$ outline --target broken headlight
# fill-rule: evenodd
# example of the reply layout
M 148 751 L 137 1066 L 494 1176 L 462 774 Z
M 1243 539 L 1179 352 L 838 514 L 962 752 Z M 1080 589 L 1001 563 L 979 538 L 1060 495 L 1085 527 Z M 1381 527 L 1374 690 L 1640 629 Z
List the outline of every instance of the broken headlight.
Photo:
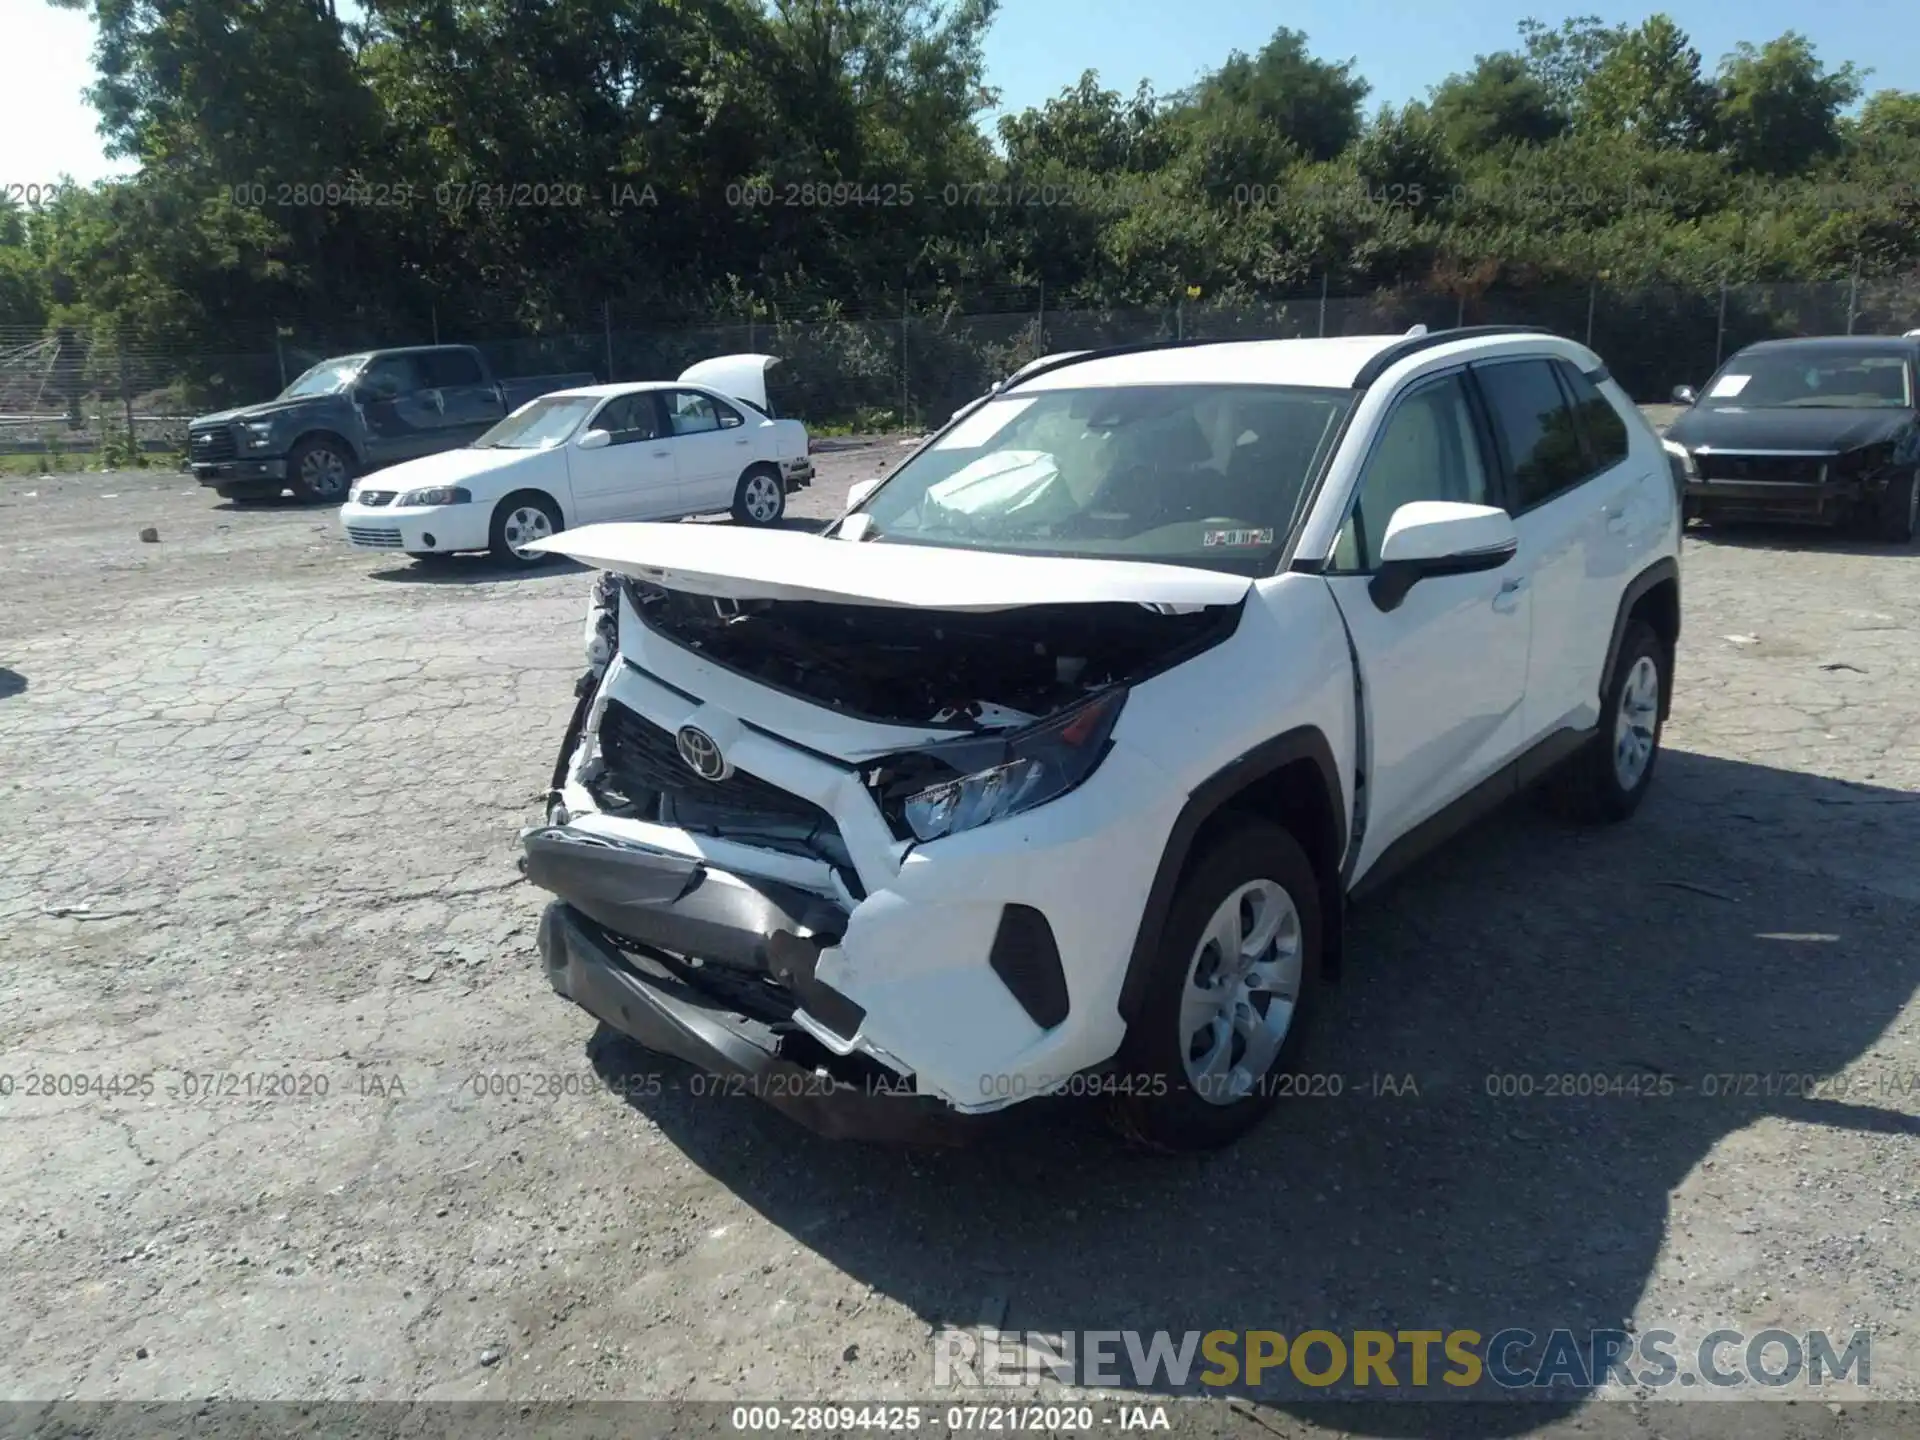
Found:
M 1034 808 L 1072 790 L 1086 779 L 1106 753 L 1111 733 L 1126 699 L 1126 690 L 1116 687 L 1081 705 L 1003 738 L 968 738 L 929 748 L 917 754 L 960 772 L 953 778 L 906 795 L 890 807 L 914 838 L 925 842 L 960 832 Z

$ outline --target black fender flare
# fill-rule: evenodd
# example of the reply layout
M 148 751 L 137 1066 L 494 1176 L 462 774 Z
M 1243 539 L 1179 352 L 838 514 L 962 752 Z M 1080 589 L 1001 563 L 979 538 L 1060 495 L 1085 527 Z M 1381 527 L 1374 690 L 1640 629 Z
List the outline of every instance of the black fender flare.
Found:
M 1600 695 L 1604 696 L 1614 670 L 1630 616 L 1640 599 L 1660 584 L 1671 581 L 1676 591 L 1676 618 L 1681 614 L 1679 605 L 1680 573 L 1677 559 L 1668 555 L 1656 560 L 1632 579 L 1623 590 L 1614 620 L 1604 664 L 1600 671 Z M 1661 698 L 1661 718 L 1665 719 L 1670 709 L 1673 682 L 1670 673 Z M 1676 622 L 1675 641 L 1678 635 L 1678 626 Z
M 1193 788 L 1171 828 L 1145 901 L 1118 998 L 1118 1010 L 1129 1024 L 1135 1016 L 1179 880 L 1190 857 L 1195 840 L 1206 823 L 1249 786 L 1290 764 L 1306 759 L 1317 767 L 1332 803 L 1335 831 L 1335 874 L 1321 877 L 1324 892 L 1337 898 L 1340 886 L 1339 861 L 1347 846 L 1348 804 L 1330 742 L 1317 725 L 1292 728 L 1238 756 Z M 1324 917 L 1330 932 L 1338 925 L 1337 913 Z

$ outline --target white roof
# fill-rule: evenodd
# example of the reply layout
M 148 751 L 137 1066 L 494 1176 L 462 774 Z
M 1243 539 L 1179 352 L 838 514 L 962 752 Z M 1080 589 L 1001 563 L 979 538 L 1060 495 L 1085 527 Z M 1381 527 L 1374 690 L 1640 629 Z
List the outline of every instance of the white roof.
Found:
M 669 381 L 625 382 L 584 386 L 548 392 L 538 398 L 547 399 L 565 399 L 569 398 L 598 399 L 633 393 L 664 389 L 685 388 L 679 382 Z
M 1173 347 L 1089 359 L 1010 386 L 1020 392 L 1150 384 L 1265 384 L 1351 388 L 1365 363 L 1409 336 L 1401 334 L 1229 342 Z M 1525 342 L 1563 351 L 1571 344 L 1559 337 L 1523 334 L 1493 335 L 1461 333 L 1458 344 L 1475 349 L 1502 348 Z M 1444 356 L 1453 347 L 1444 337 L 1417 352 L 1421 361 Z

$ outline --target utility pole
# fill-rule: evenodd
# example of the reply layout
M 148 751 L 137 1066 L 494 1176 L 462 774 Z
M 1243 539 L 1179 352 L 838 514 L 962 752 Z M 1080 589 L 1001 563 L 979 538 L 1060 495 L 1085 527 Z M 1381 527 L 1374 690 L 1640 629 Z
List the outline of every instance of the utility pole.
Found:
M 615 380 L 610 312 L 610 301 L 603 299 L 603 327 L 606 369 L 606 379 L 609 384 Z
M 1589 301 L 1586 320 L 1585 344 L 1591 349 L 1592 344 L 1598 280 L 1595 278 L 1590 280 Z
M 1850 336 L 1854 333 L 1857 311 L 1857 303 L 1860 268 L 1860 259 L 1856 254 L 1851 272 L 1850 271 L 1847 310 L 1846 333 Z
M 1724 274 L 1720 282 L 1714 368 L 1718 370 L 1723 356 L 1726 319 L 1727 283 Z
M 910 407 L 910 395 L 908 373 L 908 288 L 903 284 L 900 329 L 900 361 L 901 393 L 900 422 L 903 427 L 907 426 Z
M 1329 282 L 1329 273 L 1323 269 L 1318 312 L 1318 337 L 1325 338 L 1327 331 L 1326 326 Z
M 285 356 L 282 341 L 282 329 L 276 321 L 274 327 L 274 344 L 282 392 L 286 389 L 288 383 Z
M 1045 326 L 1045 287 L 1043 279 L 1039 285 L 1036 341 L 1038 353 L 1042 354 L 1046 353 Z

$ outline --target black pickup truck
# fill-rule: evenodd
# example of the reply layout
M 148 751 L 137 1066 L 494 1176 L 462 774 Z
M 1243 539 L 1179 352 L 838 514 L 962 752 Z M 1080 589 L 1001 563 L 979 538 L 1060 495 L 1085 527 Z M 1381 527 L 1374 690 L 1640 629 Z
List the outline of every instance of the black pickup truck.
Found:
M 595 384 L 595 376 L 587 373 L 495 380 L 483 356 L 471 346 L 448 345 L 371 351 L 324 360 L 303 373 L 275 399 L 193 419 L 188 430 L 188 460 L 196 479 L 229 500 L 269 499 L 290 488 L 303 499 L 337 504 L 345 500 L 354 476 L 385 465 L 463 446 L 527 401 L 553 391 Z

